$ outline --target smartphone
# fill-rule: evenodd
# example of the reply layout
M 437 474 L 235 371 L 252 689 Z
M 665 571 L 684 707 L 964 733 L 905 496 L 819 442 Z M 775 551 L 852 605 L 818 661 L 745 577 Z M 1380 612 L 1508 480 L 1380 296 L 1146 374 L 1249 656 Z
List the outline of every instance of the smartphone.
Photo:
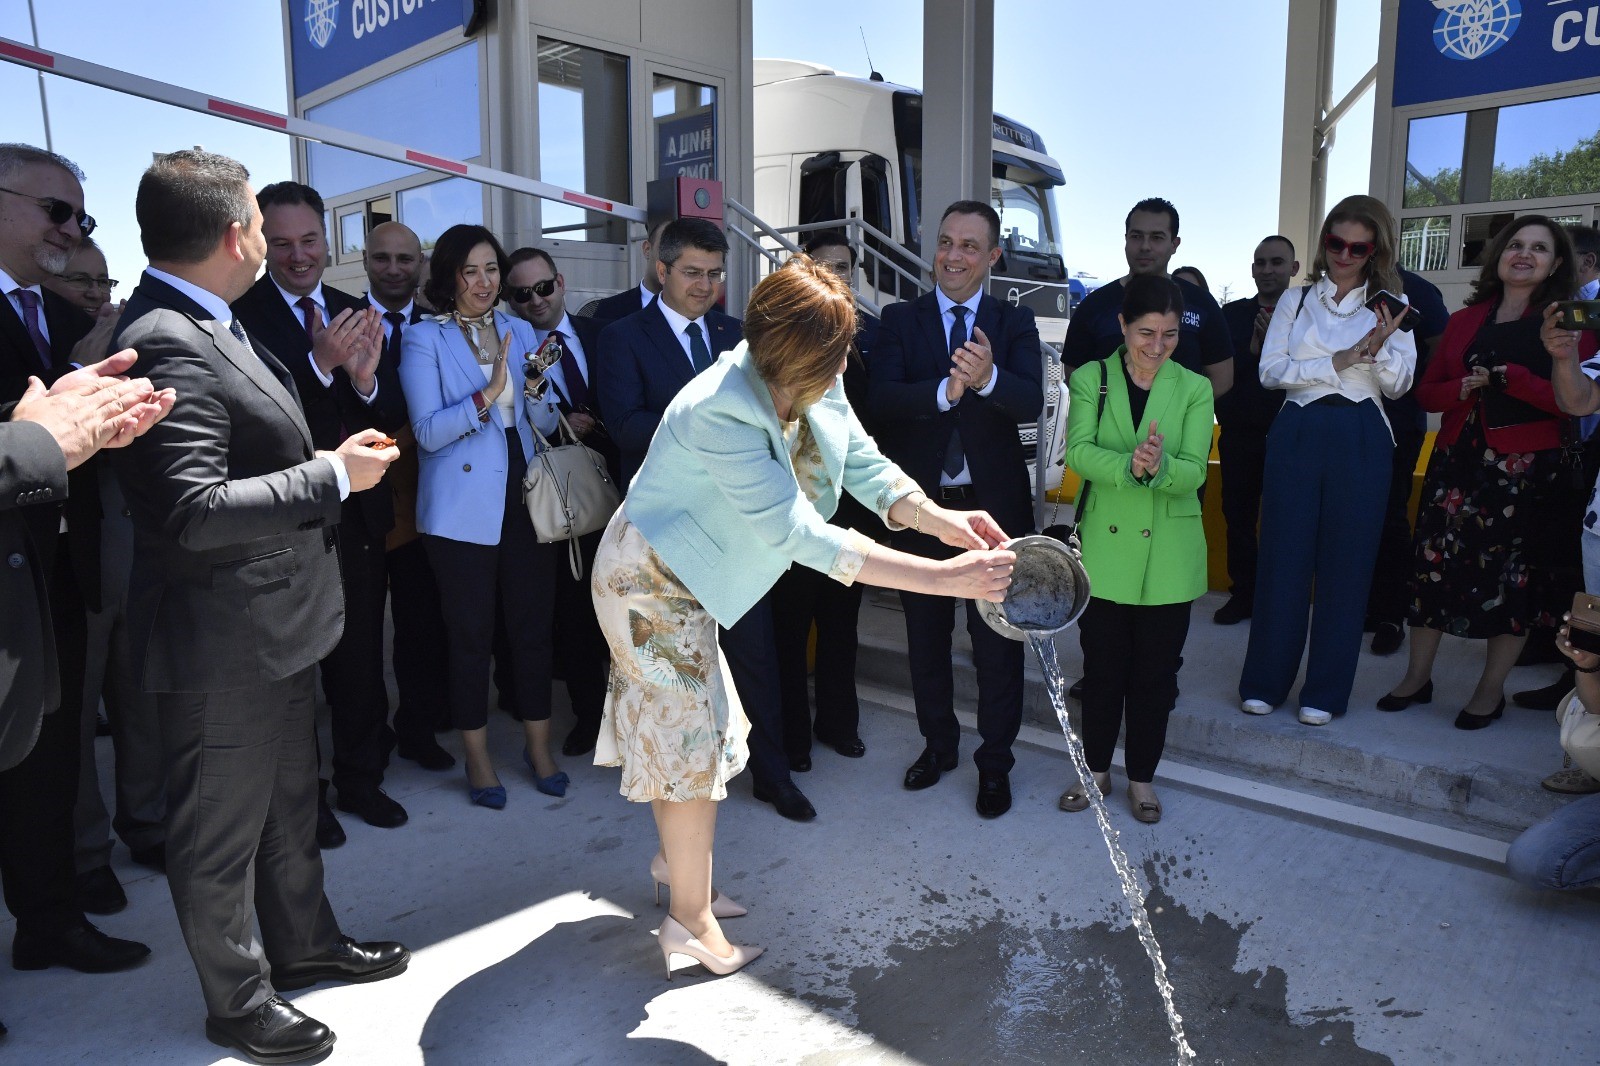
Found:
M 1573 648 L 1600 655 L 1600 633 L 1573 623 L 1569 621 L 1567 625 L 1567 639 Z
M 1412 308 L 1398 297 L 1386 290 L 1380 290 L 1366 301 L 1365 307 L 1376 312 L 1380 303 L 1386 306 L 1392 319 L 1396 321 L 1400 330 L 1409 332 L 1413 326 Z
M 1558 302 L 1559 315 L 1556 325 L 1560 328 L 1572 331 L 1588 330 L 1593 331 L 1600 331 L 1600 300 L 1592 301 L 1571 300 Z

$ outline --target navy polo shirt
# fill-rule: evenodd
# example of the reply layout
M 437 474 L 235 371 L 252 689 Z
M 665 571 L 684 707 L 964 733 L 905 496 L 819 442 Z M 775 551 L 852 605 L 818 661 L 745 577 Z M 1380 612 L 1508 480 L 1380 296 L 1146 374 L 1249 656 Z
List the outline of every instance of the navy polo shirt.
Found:
M 1118 320 L 1125 288 L 1120 280 L 1100 287 L 1083 299 L 1072 313 L 1062 351 L 1063 362 L 1068 371 L 1113 353 L 1125 341 Z M 1233 358 L 1233 343 L 1221 311 L 1215 300 L 1204 290 L 1182 279 L 1174 279 L 1182 294 L 1185 309 L 1180 324 L 1180 339 L 1171 360 L 1192 371 L 1202 373 L 1205 366 L 1214 365 Z
M 1232 426 L 1247 427 L 1264 430 L 1272 421 L 1285 398 L 1282 390 L 1267 390 L 1261 383 L 1259 373 L 1259 354 L 1251 353 L 1250 346 L 1256 318 L 1263 306 L 1257 295 L 1223 305 L 1222 314 L 1229 329 L 1234 349 L 1234 379 L 1231 389 L 1216 400 L 1216 420 L 1226 428 Z M 1290 296 L 1294 290 L 1290 289 L 1283 296 Z

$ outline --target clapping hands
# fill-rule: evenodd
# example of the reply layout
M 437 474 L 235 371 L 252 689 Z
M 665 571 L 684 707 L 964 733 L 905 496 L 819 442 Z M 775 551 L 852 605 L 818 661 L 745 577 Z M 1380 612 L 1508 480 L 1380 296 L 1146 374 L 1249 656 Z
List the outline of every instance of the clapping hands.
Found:
M 1134 450 L 1131 463 L 1131 471 L 1136 480 L 1159 473 L 1163 455 L 1164 435 L 1158 432 L 1158 423 L 1152 419 L 1146 439 Z

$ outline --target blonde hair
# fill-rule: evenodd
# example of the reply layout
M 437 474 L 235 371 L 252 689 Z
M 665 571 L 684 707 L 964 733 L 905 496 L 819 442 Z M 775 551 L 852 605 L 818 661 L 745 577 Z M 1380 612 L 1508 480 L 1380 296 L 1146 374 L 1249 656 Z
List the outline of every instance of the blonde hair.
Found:
M 1373 232 L 1375 249 L 1362 267 L 1369 292 L 1384 289 L 1398 295 L 1403 291 L 1397 260 L 1397 228 L 1393 215 L 1381 201 L 1368 195 L 1351 195 L 1339 201 L 1329 213 L 1318 236 L 1308 280 L 1314 283 L 1328 274 L 1328 256 L 1325 241 L 1334 225 L 1351 221 L 1365 226 Z
M 832 387 L 854 338 L 856 327 L 854 294 L 843 279 L 808 255 L 798 254 L 759 282 L 749 297 L 742 328 L 755 368 L 768 385 L 791 396 L 796 411 L 816 401 Z

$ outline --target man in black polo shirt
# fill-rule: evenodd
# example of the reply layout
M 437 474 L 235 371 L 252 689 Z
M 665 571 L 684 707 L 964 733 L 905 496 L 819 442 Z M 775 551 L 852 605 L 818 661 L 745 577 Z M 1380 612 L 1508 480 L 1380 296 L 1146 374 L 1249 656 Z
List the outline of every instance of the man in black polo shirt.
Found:
M 1172 357 L 1179 365 L 1208 377 L 1218 398 L 1228 391 L 1233 381 L 1233 344 L 1219 306 L 1206 291 L 1182 279 L 1173 279 L 1182 293 L 1185 308 L 1180 325 L 1180 340 Z M 1073 312 L 1061 353 L 1066 373 L 1090 361 L 1108 356 L 1124 341 L 1118 320 L 1123 298 L 1123 278 L 1090 292 Z M 1150 198 L 1135 204 L 1125 222 L 1125 253 L 1130 275 L 1148 274 L 1169 277 L 1168 265 L 1180 244 L 1178 210 L 1166 199 Z
M 1255 585 L 1258 523 L 1264 471 L 1266 434 L 1283 401 L 1283 391 L 1264 389 L 1259 380 L 1259 361 L 1266 330 L 1278 302 L 1300 270 L 1291 240 L 1276 234 L 1263 239 L 1253 253 L 1252 275 L 1258 290 L 1255 296 L 1230 302 L 1221 309 L 1234 346 L 1234 387 L 1215 404 L 1220 431 L 1218 445 L 1222 508 L 1226 524 L 1227 565 L 1231 586 L 1231 598 L 1214 613 L 1214 621 L 1221 625 L 1232 625 L 1251 617 Z

